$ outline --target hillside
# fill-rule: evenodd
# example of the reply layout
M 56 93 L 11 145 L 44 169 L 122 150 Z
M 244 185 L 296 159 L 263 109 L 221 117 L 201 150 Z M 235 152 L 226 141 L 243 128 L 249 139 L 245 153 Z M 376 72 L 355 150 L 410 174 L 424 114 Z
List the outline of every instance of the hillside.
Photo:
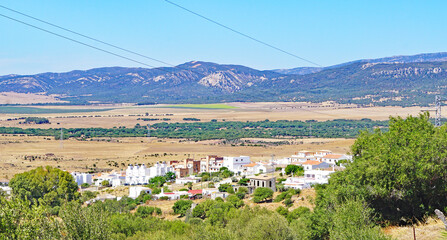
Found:
M 304 75 L 319 72 L 326 69 L 331 69 L 340 67 L 356 63 L 404 63 L 427 62 L 432 62 L 447 61 L 447 52 L 442 52 L 440 53 L 427 53 L 408 56 L 395 56 L 382 58 L 372 59 L 364 59 L 353 61 L 348 62 L 327 67 L 300 67 L 289 69 L 275 69 L 271 71 L 277 72 L 283 74 L 289 74 Z
M 412 56 L 402 56 L 369 60 L 361 60 L 329 67 L 303 75 L 283 74 L 271 71 L 262 71 L 238 65 L 222 65 L 214 63 L 193 61 L 174 67 L 157 68 L 153 69 L 113 67 L 61 73 L 45 73 L 33 75 L 8 75 L 0 77 L 0 92 L 36 93 L 55 94 L 62 96 L 61 99 L 77 103 L 87 103 L 88 101 L 154 103 L 196 103 L 250 101 L 308 101 L 313 102 L 334 101 L 342 103 L 353 103 L 369 105 L 397 105 L 404 106 L 432 104 L 435 94 L 445 94 L 447 62 L 442 61 L 447 58 L 447 52 L 437 54 L 424 54 Z M 313 71 L 311 67 L 305 71 Z

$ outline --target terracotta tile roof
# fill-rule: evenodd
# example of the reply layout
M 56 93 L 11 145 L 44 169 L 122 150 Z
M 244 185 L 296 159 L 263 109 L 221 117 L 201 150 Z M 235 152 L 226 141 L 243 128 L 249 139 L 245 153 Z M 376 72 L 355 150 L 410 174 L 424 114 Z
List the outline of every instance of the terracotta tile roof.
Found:
M 318 165 L 322 163 L 318 161 L 307 160 L 309 161 L 307 161 L 301 164 L 304 165 Z
M 197 189 L 199 190 L 189 190 L 188 193 L 193 194 L 202 194 L 202 189 Z
M 344 155 L 338 154 L 329 154 L 327 155 L 326 155 L 322 158 L 336 159 L 340 158 Z
M 257 165 L 257 163 L 252 162 L 252 163 L 244 165 L 242 166 L 245 167 L 253 167 Z

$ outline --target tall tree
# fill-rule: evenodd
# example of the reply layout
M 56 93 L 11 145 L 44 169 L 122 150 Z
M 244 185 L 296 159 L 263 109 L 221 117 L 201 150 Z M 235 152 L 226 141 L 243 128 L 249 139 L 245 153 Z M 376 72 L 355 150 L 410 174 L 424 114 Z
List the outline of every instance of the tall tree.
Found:
M 422 219 L 429 214 L 432 214 L 435 208 L 444 208 L 447 204 L 447 145 L 447 125 L 437 128 L 430 124 L 428 114 L 421 114 L 417 117 L 399 118 L 390 118 L 390 127 L 388 132 L 382 132 L 379 128 L 373 132 L 363 131 L 352 147 L 353 161 L 344 171 L 333 174 L 326 189 L 320 191 L 320 196 L 317 202 L 317 207 L 328 208 L 334 206 L 334 202 L 339 202 L 353 196 L 363 199 L 385 219 L 395 223 L 403 221 L 408 223 Z
M 47 166 L 45 167 L 39 167 L 33 170 L 19 174 L 17 174 L 10 180 L 10 186 L 15 197 L 17 197 L 23 200 L 28 200 L 35 204 L 42 204 L 50 206 L 60 206 L 63 201 L 69 201 L 77 199 L 80 195 L 77 191 L 78 187 L 72 176 L 68 172 Z

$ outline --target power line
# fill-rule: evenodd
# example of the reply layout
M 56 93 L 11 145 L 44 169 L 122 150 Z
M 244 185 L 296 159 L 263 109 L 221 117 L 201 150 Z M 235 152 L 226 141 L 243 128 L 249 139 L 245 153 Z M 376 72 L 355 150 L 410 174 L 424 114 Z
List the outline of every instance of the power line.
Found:
M 152 68 L 156 68 L 156 67 L 127 57 L 112 52 L 92 45 L 79 41 L 69 37 L 64 36 L 60 34 L 47 30 L 31 24 L 22 21 L 2 14 L 0 14 L 3 17 L 17 22 L 28 26 L 48 33 L 59 37 L 79 44 L 107 53 L 136 63 Z M 170 73 L 170 72 L 165 70 L 161 68 L 157 68 L 157 69 Z
M 115 45 L 86 35 L 69 29 L 49 22 L 29 15 L 24 13 L 7 7 L 2 5 L 0 5 L 0 7 L 8 10 L 21 15 L 35 20 L 46 24 L 60 29 L 83 37 L 103 44 L 123 51 L 142 57 L 148 59 L 164 64 L 174 67 L 176 67 L 175 65 L 144 55 Z
M 129 53 L 148 59 L 176 68 L 195 73 L 199 75 L 205 76 L 207 75 L 188 69 L 179 67 L 173 64 L 145 55 L 118 46 L 86 35 L 55 24 L 24 13 L 7 7 L 0 4 L 0 7 L 21 15 L 25 16 L 32 19 L 46 24 L 60 29 L 74 34 L 91 40 Z M 2 16 L 10 19 L 44 31 L 50 33 L 50 31 L 42 29 L 38 27 L 20 21 L 4 15 Z M 141 64 L 141 62 L 128 59 L 126 59 Z M 143 65 L 155 68 L 155 67 L 147 64 L 143 64 Z M 67 39 L 69 37 L 62 37 Z M 163 71 L 160 67 L 159 69 Z M 82 44 L 85 45 L 87 44 Z
M 229 30 L 235 33 L 250 39 L 264 45 L 281 52 L 306 62 L 310 63 L 319 67 L 323 67 L 323 66 L 314 62 L 298 56 L 294 54 L 277 47 L 258 39 L 243 33 L 239 31 L 225 25 L 209 18 L 205 16 L 193 11 L 173 2 L 169 1 L 170 0 L 166 0 L 164 1 L 168 3 L 184 10 L 188 12 L 206 20 L 219 26 Z

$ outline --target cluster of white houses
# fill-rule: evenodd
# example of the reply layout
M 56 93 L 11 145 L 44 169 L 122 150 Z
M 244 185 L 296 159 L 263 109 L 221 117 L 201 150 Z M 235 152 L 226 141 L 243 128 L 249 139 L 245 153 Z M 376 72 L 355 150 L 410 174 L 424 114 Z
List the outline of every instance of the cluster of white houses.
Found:
M 223 157 L 212 155 L 207 156 L 199 160 L 189 159 L 178 161 L 162 162 L 158 162 L 148 168 L 146 165 L 129 165 L 125 171 L 108 173 L 106 174 L 102 173 L 94 175 L 86 173 L 71 173 L 79 185 L 86 183 L 100 186 L 105 179 L 112 187 L 123 185 L 143 185 L 148 184 L 150 179 L 159 176 L 163 176 L 170 172 L 176 173 L 176 184 L 184 184 L 188 182 L 196 183 L 201 180 L 196 175 L 202 172 L 218 172 L 223 166 L 235 173 L 236 176 L 249 176 L 262 175 L 267 176 L 271 173 L 280 168 L 284 172 L 287 165 L 299 165 L 303 167 L 305 171 L 304 176 L 298 177 L 294 176 L 290 177 L 283 183 L 285 188 L 307 188 L 314 184 L 323 184 L 327 183 L 331 173 L 343 168 L 343 163 L 351 161 L 352 157 L 348 155 L 339 154 L 335 154 L 328 150 L 321 150 L 316 152 L 302 151 L 296 153 L 290 157 L 282 159 L 274 159 L 267 162 L 252 162 L 249 156 L 229 157 Z M 179 196 L 179 194 L 163 193 L 173 197 Z M 253 184 L 262 183 L 258 180 L 253 180 Z M 275 190 L 275 182 L 273 186 L 267 185 Z M 257 187 L 257 185 L 249 185 L 253 187 Z M 138 191 L 144 191 L 144 189 L 138 189 Z

